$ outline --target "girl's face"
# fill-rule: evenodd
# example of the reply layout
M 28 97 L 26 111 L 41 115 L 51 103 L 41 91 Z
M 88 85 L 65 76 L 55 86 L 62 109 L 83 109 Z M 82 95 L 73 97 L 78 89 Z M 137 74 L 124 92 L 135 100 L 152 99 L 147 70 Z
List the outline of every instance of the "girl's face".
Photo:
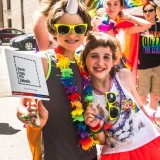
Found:
M 151 5 L 150 4 L 146 6 L 145 7 L 143 11 L 144 16 L 146 20 L 151 21 L 151 20 L 155 20 L 156 14 L 155 8 Z
M 120 3 L 120 0 L 106 0 L 104 4 L 104 6 L 106 10 L 106 12 L 110 19 L 116 20 L 117 17 L 119 13 L 122 9 L 122 7 Z
M 58 44 L 63 47 L 63 48 L 69 52 L 75 52 L 75 51 L 83 42 L 84 38 L 84 34 L 81 34 L 77 35 L 72 28 L 70 32 L 68 33 L 70 34 L 65 35 L 61 35 L 57 33 L 56 35 Z M 72 15 L 71 15 L 67 13 L 65 13 L 61 18 L 57 20 L 56 24 L 60 24 L 73 25 L 84 24 L 83 20 L 82 19 L 78 14 Z
M 87 69 L 92 79 L 93 76 L 95 78 L 93 79 L 104 80 L 105 80 L 110 71 L 113 66 L 114 62 L 112 58 L 112 52 L 110 48 L 111 47 L 99 47 L 94 49 L 92 50 L 91 50 L 90 54 L 89 52 L 86 58 L 86 63 L 85 61 Z

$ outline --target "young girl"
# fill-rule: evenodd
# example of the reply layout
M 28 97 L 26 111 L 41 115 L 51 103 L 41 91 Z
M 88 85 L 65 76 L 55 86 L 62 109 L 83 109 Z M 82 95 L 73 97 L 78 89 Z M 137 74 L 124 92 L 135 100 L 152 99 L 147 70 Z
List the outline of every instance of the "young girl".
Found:
M 159 160 L 160 156 L 160 135 L 153 125 L 152 121 L 160 121 L 160 114 L 155 112 L 152 110 L 143 106 L 142 102 L 141 102 L 134 85 L 131 73 L 128 69 L 115 70 L 114 64 L 119 56 L 120 48 L 117 41 L 114 37 L 107 35 L 103 33 L 98 32 L 92 34 L 87 37 L 87 43 L 82 53 L 82 61 L 86 69 L 89 73 L 91 81 L 93 85 L 93 91 L 94 99 L 93 104 L 87 107 L 85 114 L 85 120 L 86 124 L 90 126 L 91 131 L 97 133 L 97 138 L 103 146 L 102 147 L 101 156 L 100 160 L 152 160 Z
M 103 6 L 106 12 L 103 16 L 101 21 L 102 22 L 98 24 L 99 31 L 102 31 L 112 35 L 119 39 L 120 42 L 122 42 L 121 44 L 125 43 L 122 41 L 123 37 L 119 37 L 123 34 L 132 34 L 141 32 L 149 28 L 151 25 L 149 22 L 141 18 L 136 17 L 125 12 L 124 11 L 124 1 L 122 0 L 104 0 L 104 2 Z M 111 29 L 105 30 L 105 27 L 103 31 L 103 27 L 100 26 L 103 21 L 108 21 L 108 23 L 111 19 L 113 21 L 116 23 L 114 27 L 109 28 Z M 136 25 L 130 26 L 123 26 L 116 28 L 116 25 L 121 21 L 129 21 L 135 24 Z M 120 33 L 123 32 L 125 33 Z M 118 31 L 118 35 L 117 33 Z
M 17 116 L 22 122 L 26 124 L 28 135 L 28 137 L 34 160 L 41 160 L 43 155 L 43 160 L 96 160 L 97 158 L 95 144 L 97 143 L 92 140 L 84 122 L 83 113 L 83 106 L 82 102 L 83 98 L 81 96 L 83 92 L 80 70 L 80 64 L 78 67 L 75 58 L 75 50 L 83 43 L 84 37 L 88 30 L 91 30 L 90 17 L 84 9 L 78 5 L 78 1 L 72 0 L 67 1 L 58 1 L 51 9 L 47 19 L 47 26 L 50 32 L 54 37 L 59 45 L 59 46 L 54 49 L 37 54 L 38 56 L 42 56 L 42 61 L 45 75 L 47 79 L 47 84 L 50 96 L 50 101 L 45 101 L 42 103 L 39 99 L 37 103 L 34 100 L 22 98 L 17 112 Z M 40 119 L 40 123 L 37 127 L 37 120 L 36 116 L 38 111 Z M 41 141 L 41 130 L 42 132 L 42 136 L 43 144 Z M 42 145 L 43 150 L 39 147 Z M 77 106 L 79 110 L 75 110 Z M 32 132 L 32 135 L 28 134 Z

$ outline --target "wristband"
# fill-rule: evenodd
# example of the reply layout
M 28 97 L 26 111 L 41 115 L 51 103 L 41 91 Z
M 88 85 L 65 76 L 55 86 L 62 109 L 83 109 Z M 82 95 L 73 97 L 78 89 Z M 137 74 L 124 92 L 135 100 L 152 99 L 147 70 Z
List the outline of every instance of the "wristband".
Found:
M 94 127 L 90 127 L 90 129 L 92 132 L 97 134 L 98 133 L 102 132 L 103 130 L 103 124 L 105 124 L 101 121 L 97 124 L 98 125 Z

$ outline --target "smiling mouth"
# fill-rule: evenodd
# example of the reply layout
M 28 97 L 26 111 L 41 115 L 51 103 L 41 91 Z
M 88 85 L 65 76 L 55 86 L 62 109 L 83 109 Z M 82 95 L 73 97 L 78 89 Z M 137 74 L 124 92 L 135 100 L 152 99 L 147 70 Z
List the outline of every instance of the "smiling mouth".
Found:
M 101 72 L 105 70 L 104 68 L 100 68 L 94 67 L 94 70 L 98 72 Z
M 73 44 L 78 42 L 78 40 L 66 40 L 64 41 L 70 44 Z

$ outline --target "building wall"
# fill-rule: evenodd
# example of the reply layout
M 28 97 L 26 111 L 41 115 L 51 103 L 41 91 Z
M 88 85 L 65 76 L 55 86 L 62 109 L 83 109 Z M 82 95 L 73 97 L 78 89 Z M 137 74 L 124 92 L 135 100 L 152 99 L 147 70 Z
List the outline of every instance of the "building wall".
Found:
M 3 27 L 3 18 L 2 15 L 3 17 L 2 10 L 3 12 L 2 5 L 2 0 L 0 0 L 0 28 Z
M 12 28 L 16 28 L 22 30 L 23 30 L 27 33 L 32 32 L 33 24 L 33 17 L 34 13 L 39 7 L 39 0 L 11 0 L 11 9 L 9 10 L 7 10 L 7 0 L 2 0 L 3 2 L 3 11 L 4 23 L 4 27 L 9 27 L 8 24 L 8 19 L 11 19 L 12 23 Z M 24 29 L 22 25 L 22 20 L 21 5 L 22 1 L 23 2 L 23 6 L 24 20 Z

